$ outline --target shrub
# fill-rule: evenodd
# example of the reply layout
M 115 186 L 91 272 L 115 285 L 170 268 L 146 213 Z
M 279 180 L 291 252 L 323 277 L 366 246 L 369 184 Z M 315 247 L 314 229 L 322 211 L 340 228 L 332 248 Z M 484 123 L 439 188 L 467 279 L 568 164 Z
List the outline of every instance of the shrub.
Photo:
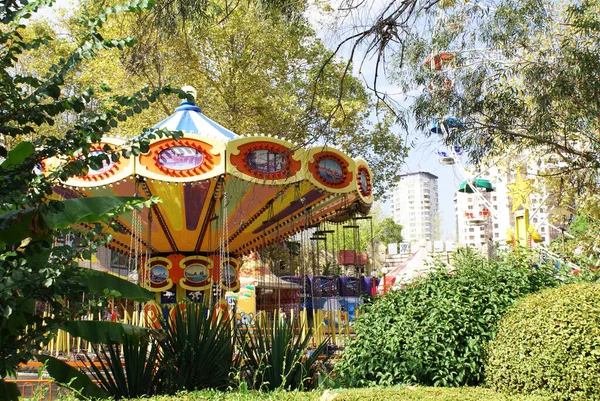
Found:
M 500 322 L 497 336 L 490 345 L 489 359 L 486 365 L 486 381 L 493 388 L 509 392 L 550 394 L 555 400 L 598 400 L 600 385 L 600 284 L 583 283 L 566 285 L 556 289 L 550 289 L 528 296 L 512 308 Z
M 414 401 L 535 401 L 550 401 L 550 398 L 537 395 L 518 395 L 508 396 L 504 394 L 495 392 L 489 389 L 478 387 L 444 388 L 396 386 L 392 387 L 378 387 L 370 388 L 329 390 L 324 393 L 318 390 L 309 392 L 285 391 L 261 392 L 256 391 L 234 392 L 207 391 L 183 392 L 175 396 L 157 396 L 140 400 L 141 401 L 318 401 L 322 400 L 345 401 L 386 401 L 391 400 Z
M 245 379 L 250 388 L 258 390 L 274 390 L 278 389 L 293 390 L 301 390 L 315 387 L 316 383 L 315 379 L 320 365 L 327 360 L 319 361 L 327 349 L 328 341 L 324 341 L 320 344 L 308 356 L 308 351 L 311 341 L 311 332 L 306 336 L 299 335 L 302 331 L 290 322 L 274 319 L 272 324 L 258 322 L 255 328 L 247 329 L 248 335 L 238 335 L 238 342 L 243 353 L 244 361 L 242 369 L 246 374 Z
M 172 311 L 172 316 L 160 320 L 162 331 L 157 340 L 163 353 L 163 357 L 160 369 L 164 370 L 165 382 L 163 392 L 172 394 L 178 391 L 210 388 L 219 389 L 225 389 L 230 383 L 232 374 L 238 362 L 234 355 L 234 332 L 231 319 L 228 315 L 221 314 L 217 308 L 207 309 L 202 305 L 194 303 L 180 303 Z
M 152 395 L 159 393 L 163 374 L 160 368 L 162 356 L 155 342 L 143 336 L 127 335 L 121 347 L 116 344 L 94 345 L 95 360 L 86 354 L 89 365 L 87 369 L 89 375 L 97 382 L 98 386 L 114 399 L 119 400 L 125 398 L 134 398 Z
M 498 321 L 504 312 L 516 299 L 541 288 L 558 284 L 552 269 L 546 266 L 534 267 L 528 254 L 507 254 L 490 265 L 471 252 L 465 252 L 456 256 L 454 271 L 441 267 L 434 268 L 426 277 L 418 278 L 401 290 L 390 292 L 373 303 L 356 322 L 355 337 L 345 350 L 336 366 L 340 381 L 345 385 L 362 386 L 377 384 L 413 383 L 437 386 L 456 386 L 477 384 L 483 382 L 483 366 L 487 341 L 492 339 Z

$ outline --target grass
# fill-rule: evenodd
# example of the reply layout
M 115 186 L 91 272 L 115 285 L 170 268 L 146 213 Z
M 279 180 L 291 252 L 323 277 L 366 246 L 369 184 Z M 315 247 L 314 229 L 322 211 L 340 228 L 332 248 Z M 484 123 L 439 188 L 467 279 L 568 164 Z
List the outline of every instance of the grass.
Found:
M 548 401 L 552 398 L 530 395 L 507 395 L 484 388 L 478 387 L 442 388 L 411 386 L 395 386 L 393 387 L 382 387 L 355 389 L 341 389 L 307 392 L 285 392 L 281 391 L 267 392 L 244 391 L 240 392 L 200 391 L 192 392 L 183 392 L 175 396 L 158 396 L 140 399 L 140 401 L 280 401 L 379 401 L 395 400 L 416 401 Z M 70 398 L 62 398 L 63 401 L 70 401 Z

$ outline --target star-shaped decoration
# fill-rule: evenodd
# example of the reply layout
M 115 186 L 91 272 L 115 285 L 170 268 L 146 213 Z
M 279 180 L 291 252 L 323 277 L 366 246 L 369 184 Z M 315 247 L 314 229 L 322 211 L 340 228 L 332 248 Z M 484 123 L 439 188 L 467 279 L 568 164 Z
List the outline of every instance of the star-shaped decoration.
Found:
M 512 206 L 512 213 L 518 210 L 521 205 L 528 210 L 529 207 L 529 197 L 533 190 L 532 186 L 534 179 L 523 179 L 523 177 L 520 170 L 517 170 L 515 182 L 507 185 L 510 190 L 507 194 L 513 199 Z

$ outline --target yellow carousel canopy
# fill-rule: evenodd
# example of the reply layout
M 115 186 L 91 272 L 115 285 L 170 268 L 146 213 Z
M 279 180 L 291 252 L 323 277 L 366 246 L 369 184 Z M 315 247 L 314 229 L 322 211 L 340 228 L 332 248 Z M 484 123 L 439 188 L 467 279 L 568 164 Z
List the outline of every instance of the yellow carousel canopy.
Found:
M 301 148 L 290 142 L 270 136 L 241 137 L 207 118 L 193 102 L 183 102 L 173 114 L 154 127 L 181 131 L 185 134 L 179 140 L 159 139 L 152 142 L 148 153 L 104 164 L 100 170 L 89 170 L 88 175 L 72 178 L 54 190 L 63 198 L 117 195 L 122 196 L 160 197 L 162 202 L 136 217 L 131 214 L 119 218 L 123 233 L 113 233 L 114 240 L 108 245 L 114 249 L 129 253 L 132 242 L 142 243 L 152 255 L 179 253 L 216 253 L 226 249 L 229 254 L 246 254 L 326 220 L 339 220 L 357 213 L 367 213 L 373 202 L 371 172 L 364 159 L 354 160 L 338 150 L 325 146 Z M 104 144 L 117 148 L 124 142 L 114 138 L 107 138 L 95 147 L 95 154 L 104 153 Z

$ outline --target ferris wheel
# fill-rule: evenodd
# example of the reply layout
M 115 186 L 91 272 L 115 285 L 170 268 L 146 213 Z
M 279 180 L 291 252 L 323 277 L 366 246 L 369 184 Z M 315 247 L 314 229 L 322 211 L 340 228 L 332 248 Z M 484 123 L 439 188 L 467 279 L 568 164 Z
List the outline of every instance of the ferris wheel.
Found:
M 473 174 L 468 171 L 461 160 L 462 150 L 459 146 L 449 146 L 444 149 L 437 151 L 438 160 L 442 165 L 451 166 L 457 170 L 463 180 L 457 190 L 462 193 L 473 195 L 472 209 L 463 211 L 467 224 L 471 226 L 484 226 L 492 220 L 498 219 L 497 214 L 487 194 L 494 191 L 493 182 L 479 174 Z M 451 130 L 465 129 L 462 122 L 456 118 L 452 117 L 447 117 L 435 122 L 430 131 L 434 134 L 439 134 L 446 138 Z
M 455 47 L 449 43 L 447 47 L 436 47 L 434 39 L 438 33 L 449 31 L 456 33 L 463 33 L 469 29 L 477 29 L 470 17 L 476 14 L 485 20 L 492 17 L 495 8 L 481 1 L 448 0 L 439 3 L 438 10 L 430 21 L 433 27 L 431 39 L 431 52 L 423 58 L 422 67 L 432 72 L 430 83 L 425 86 L 425 90 L 430 92 L 434 96 L 461 89 L 461 82 L 458 76 L 482 65 L 500 62 L 504 64 L 518 61 L 508 59 L 500 50 L 486 47 L 475 41 Z M 456 170 L 463 180 L 458 188 L 458 192 L 469 194 L 473 198 L 472 209 L 464 211 L 466 223 L 471 226 L 484 226 L 493 220 L 498 220 L 499 216 L 490 199 L 489 193 L 495 191 L 494 182 L 499 176 L 491 180 L 481 174 L 487 169 L 481 169 L 477 172 L 471 172 L 461 161 L 463 150 L 457 146 L 445 146 L 436 152 L 440 164 L 451 167 Z M 454 116 L 450 115 L 436 120 L 430 130 L 434 134 L 440 135 L 447 144 L 447 138 L 455 136 L 454 131 L 467 129 L 463 121 Z

